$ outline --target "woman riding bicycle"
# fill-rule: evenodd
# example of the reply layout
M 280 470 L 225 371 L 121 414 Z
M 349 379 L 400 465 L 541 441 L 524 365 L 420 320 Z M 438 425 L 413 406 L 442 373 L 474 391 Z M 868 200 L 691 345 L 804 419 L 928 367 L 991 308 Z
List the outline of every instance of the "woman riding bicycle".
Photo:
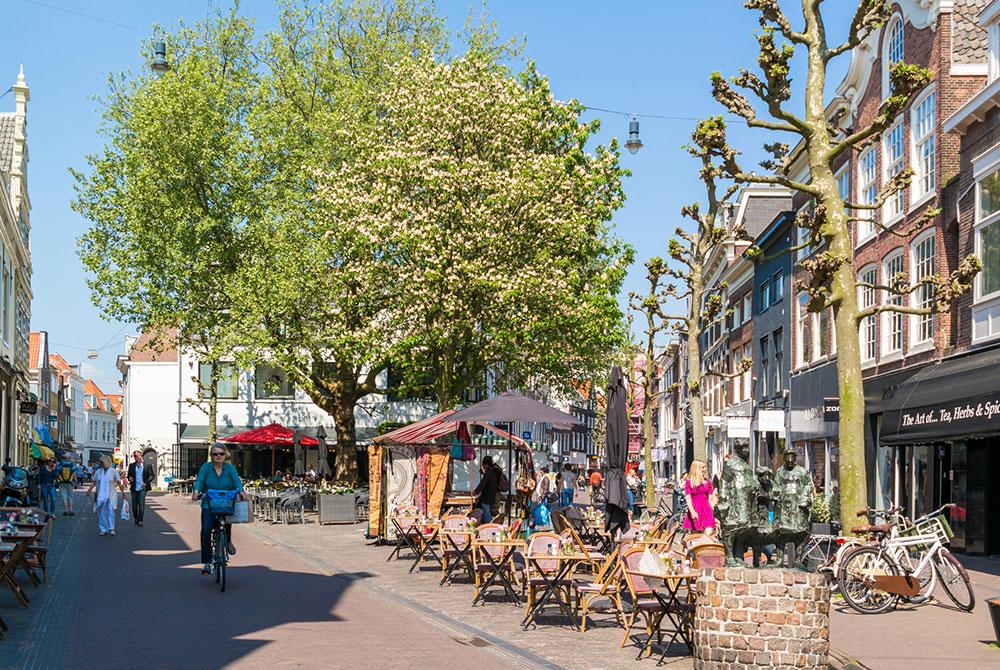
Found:
M 207 490 L 231 491 L 237 494 L 239 499 L 245 500 L 246 496 L 243 492 L 243 484 L 235 467 L 226 461 L 229 455 L 227 448 L 217 443 L 210 450 L 210 461 L 201 466 L 193 489 L 192 500 L 202 498 L 200 544 L 201 548 L 202 574 L 212 574 L 212 557 L 211 538 L 213 523 L 213 515 L 208 506 L 208 500 L 202 496 Z M 232 541 L 232 525 L 226 522 L 225 527 L 229 555 L 236 555 L 236 549 Z

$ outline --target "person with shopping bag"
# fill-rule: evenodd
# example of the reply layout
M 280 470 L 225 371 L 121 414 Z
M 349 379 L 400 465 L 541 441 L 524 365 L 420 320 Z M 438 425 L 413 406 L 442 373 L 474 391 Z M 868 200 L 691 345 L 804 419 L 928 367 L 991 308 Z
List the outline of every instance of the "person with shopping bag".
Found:
M 120 478 L 117 468 L 111 467 L 111 457 L 102 455 L 99 465 L 95 470 L 91 485 L 87 492 L 88 496 L 94 493 L 95 506 L 98 516 L 99 536 L 115 535 L 115 514 L 118 504 L 117 496 Z

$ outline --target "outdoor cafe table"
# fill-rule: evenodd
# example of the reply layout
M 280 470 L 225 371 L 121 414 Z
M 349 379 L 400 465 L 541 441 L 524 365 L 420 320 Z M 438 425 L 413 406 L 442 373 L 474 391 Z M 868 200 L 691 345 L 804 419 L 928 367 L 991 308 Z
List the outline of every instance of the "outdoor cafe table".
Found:
M 535 623 L 535 619 L 541 612 L 548 601 L 555 593 L 559 587 L 560 582 L 568 580 L 574 570 L 580 563 L 593 561 L 591 557 L 581 552 L 567 553 L 561 552 L 555 555 L 545 553 L 525 554 L 525 560 L 533 567 L 543 582 L 544 588 L 540 597 L 532 608 L 528 610 L 522 622 L 522 628 L 526 629 Z M 551 579 L 548 574 L 540 568 L 538 561 L 557 561 L 559 565 Z M 571 613 L 567 611 L 565 604 L 560 603 L 560 610 L 572 617 Z
M 403 544 L 397 544 L 396 548 L 391 552 L 386 560 L 390 561 L 393 557 L 402 558 L 401 549 L 405 546 L 411 550 L 415 556 L 414 563 L 409 569 L 410 574 L 429 553 L 439 563 L 441 559 L 433 547 L 441 527 L 439 522 L 423 522 L 417 517 L 395 517 L 390 518 L 399 538 L 403 540 Z M 398 520 L 405 518 L 409 523 L 405 528 Z
M 690 649 L 694 649 L 692 636 L 695 609 L 693 605 L 693 598 L 696 580 L 702 575 L 698 572 L 692 571 L 669 573 L 657 573 L 634 570 L 626 570 L 629 574 L 641 577 L 647 582 L 654 596 L 663 608 L 664 614 L 657 626 L 661 635 L 663 631 L 663 619 L 670 621 L 672 636 L 666 647 L 679 635 Z M 688 586 L 684 602 L 678 597 L 681 586 Z
M 505 540 L 481 540 L 473 538 L 474 546 L 481 548 L 490 547 L 500 547 L 500 556 L 494 557 L 489 551 L 479 551 L 480 555 L 485 557 L 489 571 L 486 581 L 482 583 L 475 595 L 472 605 L 474 607 L 480 602 L 485 603 L 485 596 L 489 588 L 495 585 L 498 580 L 508 598 L 520 607 L 521 601 L 516 589 L 510 578 L 507 568 L 515 554 L 524 548 L 524 541 L 515 539 Z
M 442 553 L 440 559 L 445 570 L 439 585 L 444 585 L 452 576 L 455 570 L 462 565 L 467 568 L 470 578 L 474 578 L 475 568 L 472 562 L 471 555 L 473 545 L 471 541 L 475 534 L 473 531 L 460 529 L 445 529 L 441 543 Z M 455 560 L 445 567 L 446 554 L 449 548 L 456 552 Z M 467 539 L 460 545 L 455 543 L 454 536 L 461 536 Z
M 21 528 L 14 533 L 0 533 L 0 540 L 4 543 L 24 543 L 29 545 L 38 536 L 36 531 Z M 35 587 L 39 586 L 41 582 L 28 562 L 27 558 L 27 554 L 23 554 L 19 562 L 19 565 L 29 577 L 32 583 Z

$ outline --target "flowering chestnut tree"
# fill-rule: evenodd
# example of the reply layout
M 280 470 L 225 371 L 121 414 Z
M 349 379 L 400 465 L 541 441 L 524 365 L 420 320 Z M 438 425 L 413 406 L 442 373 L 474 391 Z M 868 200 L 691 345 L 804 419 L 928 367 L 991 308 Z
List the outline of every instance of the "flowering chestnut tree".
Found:
M 405 354 L 396 361 L 413 389 L 424 379 L 441 409 L 452 407 L 467 390 L 484 387 L 488 379 L 497 388 L 542 384 L 556 388 L 598 376 L 626 334 L 616 297 L 632 252 L 611 233 L 609 221 L 624 200 L 617 144 L 587 148 L 599 122 L 581 122 L 581 105 L 555 101 L 546 80 L 530 65 L 516 76 L 498 62 L 492 50 L 473 44 L 465 54 L 445 62 L 426 55 L 396 64 L 388 87 L 378 93 L 375 122 L 351 130 L 350 155 L 339 165 L 318 175 L 320 203 L 344 238 L 379 250 L 370 260 L 383 268 L 394 291 L 390 329 L 405 339 Z

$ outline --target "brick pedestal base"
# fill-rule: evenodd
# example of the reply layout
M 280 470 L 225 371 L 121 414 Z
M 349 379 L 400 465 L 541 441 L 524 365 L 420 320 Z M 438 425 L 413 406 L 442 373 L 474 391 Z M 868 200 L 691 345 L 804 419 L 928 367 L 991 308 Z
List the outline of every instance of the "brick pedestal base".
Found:
M 826 668 L 828 663 L 830 590 L 823 575 L 795 571 L 740 568 L 720 568 L 698 580 L 698 593 L 694 632 L 694 650 L 695 668 Z

